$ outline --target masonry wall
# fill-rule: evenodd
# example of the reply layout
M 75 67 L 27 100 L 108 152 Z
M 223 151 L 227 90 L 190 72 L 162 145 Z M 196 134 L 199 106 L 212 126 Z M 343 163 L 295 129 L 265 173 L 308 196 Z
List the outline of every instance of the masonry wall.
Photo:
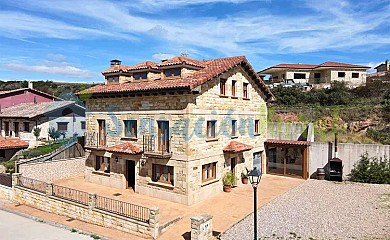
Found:
M 23 176 L 43 181 L 47 182 L 65 178 L 84 175 L 85 169 L 85 157 L 78 157 L 80 158 L 66 159 L 56 160 L 44 162 L 30 163 L 22 164 L 18 166 L 19 172 L 23 174 Z
M 337 157 L 343 160 L 343 179 L 348 179 L 348 174 L 350 174 L 354 164 L 359 161 L 361 155 L 367 152 L 368 156 L 371 157 L 375 156 L 380 157 L 387 156 L 388 160 L 390 156 L 390 145 L 368 144 L 362 144 L 342 143 L 338 145 L 338 150 Z M 316 172 L 317 168 L 327 168 L 328 160 L 335 156 L 334 151 L 334 145 L 331 143 L 321 143 L 313 142 L 310 147 L 309 154 L 309 176 L 316 177 Z

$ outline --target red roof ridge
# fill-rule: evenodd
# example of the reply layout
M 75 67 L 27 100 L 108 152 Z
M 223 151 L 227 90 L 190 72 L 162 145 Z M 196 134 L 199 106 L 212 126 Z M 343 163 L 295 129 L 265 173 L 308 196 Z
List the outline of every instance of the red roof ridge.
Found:
M 167 66 L 183 64 L 199 67 L 204 67 L 203 62 L 204 61 L 201 61 L 182 56 L 177 56 L 157 64 L 159 67 L 162 66 Z

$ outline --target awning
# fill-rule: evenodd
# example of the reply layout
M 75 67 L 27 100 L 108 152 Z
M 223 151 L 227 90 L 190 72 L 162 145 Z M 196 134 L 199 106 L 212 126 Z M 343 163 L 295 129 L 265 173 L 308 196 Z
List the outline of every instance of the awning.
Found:
M 138 154 L 142 153 L 142 149 L 141 148 L 137 146 L 132 144 L 133 143 L 124 143 L 105 148 L 106 151 L 119 153 L 134 154 Z
M 231 141 L 223 150 L 225 152 L 231 152 L 235 153 L 236 152 L 240 152 L 249 150 L 253 148 L 252 146 L 248 145 L 235 141 Z
M 310 145 L 310 141 L 304 141 L 290 140 L 286 140 L 272 139 L 268 139 L 264 142 L 267 143 L 277 144 L 288 145 L 295 145 L 308 146 Z

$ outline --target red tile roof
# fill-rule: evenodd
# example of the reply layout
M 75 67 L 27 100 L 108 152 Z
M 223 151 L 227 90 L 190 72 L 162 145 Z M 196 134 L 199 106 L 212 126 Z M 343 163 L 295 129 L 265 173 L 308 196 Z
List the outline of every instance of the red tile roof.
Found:
M 304 145 L 308 146 L 310 145 L 310 141 L 304 141 L 290 140 L 286 140 L 272 139 L 268 139 L 264 142 L 267 143 L 281 144 L 286 145 Z
M 204 67 L 203 62 L 193 59 L 188 58 L 183 56 L 178 56 L 173 58 L 172 58 L 162 62 L 158 64 L 159 67 L 175 65 L 179 65 L 183 64 L 188 65 L 199 67 Z
M 158 67 L 156 63 L 150 61 L 146 61 L 129 67 L 124 71 L 128 71 L 139 70 L 146 69 L 158 69 Z
M 274 99 L 272 92 L 270 90 L 256 73 L 245 57 L 246 56 L 235 56 L 237 57 L 232 57 L 209 60 L 201 62 L 204 67 L 192 74 L 184 78 L 164 79 L 153 80 L 138 82 L 130 82 L 106 85 L 104 84 L 98 85 L 82 91 L 78 93 L 79 95 L 95 93 L 112 93 L 127 92 L 148 91 L 164 89 L 176 89 L 181 88 L 191 90 L 224 72 L 238 65 L 243 66 L 250 74 L 265 94 L 268 99 Z M 186 63 L 188 58 L 180 57 L 174 58 L 175 59 L 185 59 Z M 192 63 L 200 61 L 192 60 Z M 171 62 L 170 60 L 165 62 Z
M 18 139 L 0 139 L 0 149 L 12 149 L 19 148 L 17 149 L 23 148 L 27 148 L 29 145 L 29 143 L 25 141 Z
M 312 69 L 318 66 L 319 65 L 307 64 L 279 64 L 272 67 L 273 68 L 285 68 L 302 69 Z
M 223 150 L 225 152 L 240 152 L 249 150 L 253 148 L 252 146 L 248 145 L 235 141 L 231 141 Z
M 334 62 L 325 62 L 321 64 L 316 67 L 316 68 L 325 67 L 334 67 L 351 68 L 365 68 L 369 69 L 371 67 L 360 65 L 348 64 L 344 63 Z
M 142 153 L 142 149 L 141 148 L 137 146 L 132 144 L 133 143 L 123 143 L 121 144 L 109 147 L 108 147 L 104 150 L 111 152 L 123 153 L 132 154 L 137 154 Z
M 111 67 L 110 68 L 105 70 L 101 72 L 102 74 L 113 73 L 122 71 L 123 72 L 127 70 L 127 69 L 131 67 L 132 66 L 120 65 L 115 65 Z

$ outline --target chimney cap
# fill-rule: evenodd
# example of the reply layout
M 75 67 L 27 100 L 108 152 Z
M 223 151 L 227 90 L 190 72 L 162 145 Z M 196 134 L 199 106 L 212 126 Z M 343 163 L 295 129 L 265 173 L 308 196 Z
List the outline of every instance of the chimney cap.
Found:
M 110 65 L 113 66 L 117 65 L 121 65 L 122 61 L 121 61 L 117 59 L 114 59 L 110 61 Z

